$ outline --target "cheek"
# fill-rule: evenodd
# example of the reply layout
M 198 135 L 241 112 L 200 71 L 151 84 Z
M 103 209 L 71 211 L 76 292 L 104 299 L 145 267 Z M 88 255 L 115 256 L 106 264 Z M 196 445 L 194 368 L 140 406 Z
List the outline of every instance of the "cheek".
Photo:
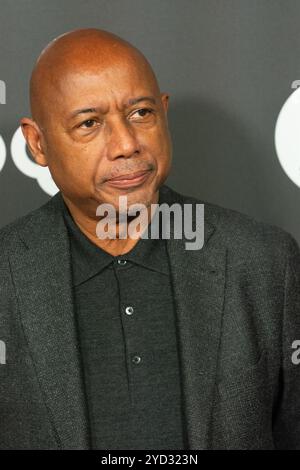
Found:
M 159 146 L 156 154 L 157 158 L 156 157 L 157 163 L 158 173 L 161 178 L 165 179 L 169 173 L 171 168 L 172 156 L 172 146 L 170 137 L 168 133 L 163 133 L 159 136 L 158 143 Z
M 150 132 L 149 131 L 141 134 L 140 137 L 140 142 L 145 144 L 145 147 L 152 153 L 153 157 L 159 156 L 163 156 L 167 157 L 170 149 L 170 137 L 168 131 L 163 124 L 155 128 Z
M 48 147 L 48 164 L 51 175 L 57 186 L 61 189 L 74 188 L 76 192 L 88 187 L 93 175 L 95 163 L 91 157 L 92 154 L 86 146 L 70 145 L 66 145 L 56 141 L 51 143 L 51 147 Z
M 170 137 L 167 131 L 160 129 L 156 134 L 155 139 L 153 139 L 153 156 L 156 158 L 158 166 L 161 165 L 168 165 L 170 160 L 171 154 L 171 142 Z

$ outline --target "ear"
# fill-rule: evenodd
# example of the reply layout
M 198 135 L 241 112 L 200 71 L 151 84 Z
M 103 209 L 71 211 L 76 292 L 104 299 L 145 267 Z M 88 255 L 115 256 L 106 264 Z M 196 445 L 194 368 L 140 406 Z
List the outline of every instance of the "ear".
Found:
M 163 108 L 166 114 L 167 114 L 169 101 L 169 94 L 165 93 L 161 93 L 161 100 Z
M 46 147 L 41 129 L 39 127 L 34 120 L 25 117 L 20 120 L 22 132 L 26 141 L 29 150 L 36 163 L 43 167 L 48 166 L 47 158 L 45 152 L 45 147 Z

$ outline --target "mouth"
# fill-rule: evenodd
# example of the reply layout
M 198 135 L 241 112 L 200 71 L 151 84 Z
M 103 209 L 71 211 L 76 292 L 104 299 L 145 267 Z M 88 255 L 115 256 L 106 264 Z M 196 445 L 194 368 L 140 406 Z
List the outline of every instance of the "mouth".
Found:
M 145 170 L 143 171 L 135 172 L 115 177 L 110 179 L 105 182 L 108 184 L 114 187 L 124 189 L 133 187 L 138 186 L 144 183 L 147 179 L 151 171 L 152 170 Z

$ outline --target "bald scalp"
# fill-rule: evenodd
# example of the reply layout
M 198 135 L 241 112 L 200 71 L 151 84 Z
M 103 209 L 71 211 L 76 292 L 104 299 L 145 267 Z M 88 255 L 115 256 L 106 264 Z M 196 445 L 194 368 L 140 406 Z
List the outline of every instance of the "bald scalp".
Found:
M 158 83 L 156 77 L 150 64 L 143 54 L 135 47 L 125 40 L 114 34 L 104 30 L 89 28 L 91 29 L 80 29 L 65 33 L 51 41 L 42 51 L 36 62 L 31 75 L 30 84 L 30 103 L 32 118 L 41 128 L 45 125 L 52 102 L 53 93 L 57 93 L 59 86 L 63 81 L 65 76 L 70 73 L 82 73 L 103 67 L 103 70 L 111 65 L 129 63 L 142 70 L 146 80 L 150 82 L 158 94 L 160 93 Z

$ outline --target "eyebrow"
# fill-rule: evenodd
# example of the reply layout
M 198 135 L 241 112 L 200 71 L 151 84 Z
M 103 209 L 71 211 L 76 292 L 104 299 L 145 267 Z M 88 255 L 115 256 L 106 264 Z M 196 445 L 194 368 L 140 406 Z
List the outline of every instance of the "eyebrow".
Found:
M 155 105 L 156 101 L 154 97 L 152 96 L 140 96 L 142 97 L 133 98 L 129 99 L 126 105 L 126 107 L 135 105 L 136 104 L 143 101 L 148 101 Z M 71 113 L 70 118 L 74 118 L 76 116 L 80 114 L 84 114 L 96 112 L 101 112 L 101 108 L 99 107 L 95 107 L 93 108 L 84 108 L 75 110 Z

